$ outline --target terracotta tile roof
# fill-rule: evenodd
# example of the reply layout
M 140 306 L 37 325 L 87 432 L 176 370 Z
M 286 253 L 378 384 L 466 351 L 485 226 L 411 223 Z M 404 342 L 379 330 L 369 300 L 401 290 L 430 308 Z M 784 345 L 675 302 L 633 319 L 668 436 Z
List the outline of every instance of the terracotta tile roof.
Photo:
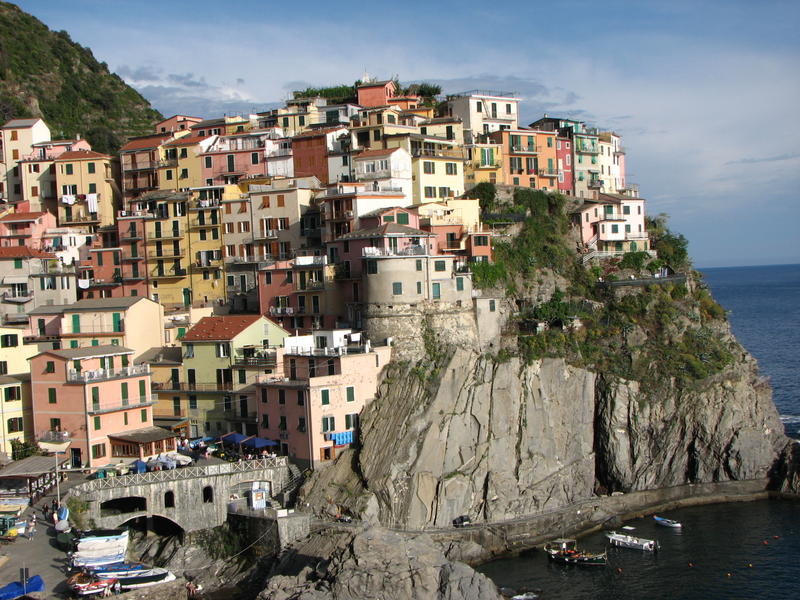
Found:
M 42 216 L 48 214 L 45 212 L 22 212 L 18 213 L 12 213 L 4 216 L 0 218 L 0 222 L 18 222 L 35 221 Z
M 226 316 L 218 316 L 204 317 L 193 327 L 186 333 L 182 339 L 183 342 L 192 341 L 204 341 L 231 340 L 262 317 L 259 315 L 228 315 Z
M 70 151 L 60 154 L 56 159 L 57 161 L 89 159 L 108 159 L 112 158 L 108 155 L 89 150 L 80 150 L 76 151 Z
M 212 136 L 186 136 L 164 144 L 166 146 L 171 146 L 194 145 Z
M 391 154 L 401 149 L 399 148 L 384 149 L 368 150 L 364 150 L 358 153 L 354 158 L 366 158 L 376 156 L 386 156 Z
M 53 253 L 45 252 L 23 246 L 15 246 L 11 247 L 0 247 L 0 259 L 19 258 L 38 258 L 55 259 L 58 257 Z
M 120 148 L 120 152 L 124 152 L 145 149 L 150 149 L 155 148 L 160 145 L 165 141 L 171 138 L 172 134 L 157 134 L 159 135 L 154 135 L 136 138 L 130 140 Z
M 432 233 L 407 226 L 401 225 L 394 223 L 385 223 L 377 227 L 357 230 L 343 235 L 336 239 L 336 241 L 377 238 L 389 236 L 428 237 L 436 237 Z

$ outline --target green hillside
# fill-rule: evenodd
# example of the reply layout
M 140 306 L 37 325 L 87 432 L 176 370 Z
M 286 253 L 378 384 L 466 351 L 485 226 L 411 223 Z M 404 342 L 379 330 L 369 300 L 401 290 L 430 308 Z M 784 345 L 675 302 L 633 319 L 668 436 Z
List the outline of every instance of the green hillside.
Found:
M 112 153 L 121 146 L 127 136 L 151 133 L 153 124 L 161 118 L 160 113 L 152 108 L 148 101 L 116 75 L 110 72 L 107 65 L 96 60 L 90 50 L 72 41 L 68 33 L 51 31 L 42 22 L 10 3 L 0 2 L 0 119 L 3 123 L 12 118 L 42 117 L 50 127 L 54 139 L 74 137 L 78 133 L 89 140 L 95 150 Z

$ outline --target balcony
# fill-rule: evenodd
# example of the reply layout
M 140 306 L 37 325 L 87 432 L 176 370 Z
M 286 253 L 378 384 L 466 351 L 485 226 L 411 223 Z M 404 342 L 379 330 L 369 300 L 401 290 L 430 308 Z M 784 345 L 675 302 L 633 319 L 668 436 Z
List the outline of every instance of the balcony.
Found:
M 649 232 L 635 232 L 637 233 L 626 232 L 625 237 L 626 240 L 630 240 L 634 241 L 645 240 L 649 239 Z
M 539 169 L 538 173 L 540 177 L 558 177 L 559 173 L 560 172 L 556 169 L 550 169 L 542 168 L 544 169 Z
M 27 303 L 33 299 L 33 290 L 27 292 L 21 293 L 10 291 L 3 292 L 2 297 L 2 301 L 19 304 Z
M 517 154 L 536 154 L 538 151 L 536 145 L 511 145 L 511 152 Z
M 152 254 L 148 254 L 148 259 L 152 260 L 165 259 L 172 259 L 181 258 L 185 256 L 185 251 L 179 248 L 177 251 L 173 248 L 167 250 L 163 250 L 159 253 Z
M 71 434 L 67 431 L 59 431 L 52 430 L 48 431 L 39 432 L 36 437 L 37 441 L 49 443 L 65 443 L 71 441 Z
M 295 309 L 292 307 L 288 307 L 278 306 L 280 307 L 271 306 L 268 311 L 271 316 L 291 316 L 295 314 Z
M 89 287 L 112 287 L 116 286 L 120 284 L 122 280 L 122 276 L 116 276 L 109 278 L 92 278 L 88 279 L 88 283 Z
M 258 423 L 258 413 L 253 411 L 244 412 L 240 411 L 234 411 L 225 411 L 224 418 L 229 421 L 232 421 L 248 423 Z
M 211 227 L 220 227 L 222 223 L 203 219 L 195 218 L 190 220 L 189 225 L 190 229 L 206 228 Z
M 265 158 L 284 157 L 292 156 L 292 148 L 278 148 L 273 150 L 267 151 L 265 154 Z
M 60 220 L 61 225 L 73 224 L 92 224 L 99 223 L 100 219 L 98 218 L 97 213 L 92 213 L 88 215 L 75 215 L 71 217 L 67 218 L 66 216 Z
M 67 383 L 88 383 L 106 380 L 148 375 L 150 374 L 149 365 L 144 364 L 118 368 L 120 369 L 97 369 L 84 371 L 80 371 L 73 369 L 68 369 L 67 376 Z
M 148 237 L 147 243 L 153 243 L 157 241 L 168 239 L 178 239 L 184 237 L 185 232 L 180 229 L 170 229 L 172 230 L 154 231 Z
M 179 159 L 176 158 L 172 159 L 166 159 L 158 161 L 158 167 L 160 168 L 171 167 L 177 167 L 178 165 L 178 160 Z
M 340 264 L 336 265 L 334 278 L 337 280 L 342 280 L 361 279 L 360 275 L 355 275 L 351 270 L 348 265 Z
M 133 273 L 129 274 L 125 274 L 121 277 L 123 282 L 130 281 L 140 281 L 146 278 L 143 273 Z
M 133 230 L 129 229 L 128 231 L 124 231 L 120 232 L 120 241 L 132 241 L 141 240 L 143 237 L 143 232 L 139 230 Z
M 396 249 L 380 247 L 366 247 L 362 249 L 362 257 L 374 257 L 417 256 L 423 256 L 427 255 L 427 249 L 423 246 L 411 246 L 411 247 L 400 249 Z
M 296 286 L 295 291 L 299 292 L 310 291 L 319 291 L 325 289 L 325 281 L 310 280 L 303 283 L 298 282 Z
M 580 153 L 593 154 L 597 154 L 598 152 L 597 146 L 593 146 L 586 144 L 579 144 L 575 143 L 575 151 Z
M 230 264 L 251 265 L 249 264 L 266 266 L 269 265 L 274 264 L 275 260 L 271 255 L 264 255 L 260 256 L 244 256 L 226 257 L 225 262 Z
M 143 396 L 136 398 L 132 398 L 128 400 L 117 400 L 109 402 L 103 402 L 93 403 L 87 411 L 90 416 L 124 410 L 144 408 L 155 404 L 153 396 Z
M 218 269 L 222 268 L 222 258 L 218 259 L 197 260 L 189 265 L 193 269 Z
M 179 278 L 187 276 L 187 270 L 183 268 L 178 269 L 166 270 L 155 270 L 150 273 L 150 278 L 155 279 L 162 279 Z
M 190 202 L 188 206 L 188 210 L 201 210 L 217 208 L 220 206 L 220 200 L 216 198 L 211 198 L 207 199 L 200 199 Z
M 605 212 L 607 213 L 602 214 L 600 220 L 603 221 L 624 221 L 626 216 L 621 213 Z
M 320 256 L 313 255 L 315 256 L 295 256 L 294 267 L 310 267 L 323 266 L 328 264 L 328 258 L 326 255 Z
M 153 382 L 151 388 L 158 391 L 182 391 L 208 393 L 227 392 L 235 390 L 232 382 L 208 383 L 199 383 L 175 382 L 170 380 L 165 382 Z
M 354 214 L 352 210 L 348 210 L 344 211 L 337 211 L 330 215 L 327 219 L 329 221 L 337 221 L 350 220 L 354 218 Z
M 152 161 L 140 161 L 142 162 L 131 163 L 122 165 L 123 172 L 129 172 L 133 171 L 154 169 L 158 167 L 159 163 Z
M 449 148 L 443 149 L 434 149 L 418 148 L 413 150 L 412 151 L 412 157 L 416 158 L 425 157 L 451 158 L 458 159 L 463 159 L 463 151 Z
M 4 323 L 9 324 L 16 324 L 23 323 L 27 324 L 29 319 L 27 313 L 8 313 L 3 316 Z
M 249 356 L 241 355 L 234 355 L 234 366 L 243 367 L 254 367 L 259 368 L 276 366 L 276 352 L 273 350 L 256 350 L 254 354 Z
M 599 179 L 591 178 L 588 183 L 588 187 L 591 189 L 600 189 L 604 183 L 603 180 Z
M 278 230 L 274 229 L 269 229 L 267 230 L 262 230 L 253 233 L 253 240 L 271 240 L 278 239 Z
M 126 256 L 122 256 L 121 258 L 122 262 L 129 262 L 145 260 L 145 257 L 141 255 L 130 255 Z
M 81 326 L 78 331 L 62 331 L 62 336 L 76 336 L 85 335 L 89 336 L 112 335 L 119 335 L 125 332 L 125 323 L 122 319 L 116 328 L 110 323 L 104 326 L 91 327 Z

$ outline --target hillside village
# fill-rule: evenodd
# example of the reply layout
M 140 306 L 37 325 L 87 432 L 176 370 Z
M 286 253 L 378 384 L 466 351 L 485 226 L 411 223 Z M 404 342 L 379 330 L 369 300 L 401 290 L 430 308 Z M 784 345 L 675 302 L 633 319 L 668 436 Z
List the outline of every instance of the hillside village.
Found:
M 519 124 L 519 98 L 511 92 L 475 90 L 436 99 L 401 92 L 395 81 L 365 78 L 357 85 L 355 101 L 336 104 L 322 96 L 296 97 L 281 108 L 256 114 L 205 119 L 179 114 L 157 123 L 152 135 L 130 139 L 115 157 L 94 151 L 85 139 L 54 140 L 42 119 L 13 119 L 1 126 L 0 139 L 0 391 L 3 397 L 0 450 L 11 460 L 39 441 L 71 441 L 64 466 L 91 469 L 174 450 L 183 438 L 235 436 L 237 440 L 266 440 L 267 448 L 305 468 L 323 466 L 356 441 L 360 413 L 375 395 L 380 371 L 393 357 L 392 332 L 368 327 L 371 315 L 421 306 L 475 310 L 490 328 L 497 298 L 473 285 L 471 264 L 492 261 L 492 241 L 509 224 L 498 218 L 483 223 L 480 200 L 469 191 L 483 183 L 502 189 L 527 188 L 560 193 L 573 201 L 572 224 L 584 259 L 652 251 L 645 228 L 645 202 L 627 179 L 621 136 L 572 120 L 545 116 L 526 126 Z

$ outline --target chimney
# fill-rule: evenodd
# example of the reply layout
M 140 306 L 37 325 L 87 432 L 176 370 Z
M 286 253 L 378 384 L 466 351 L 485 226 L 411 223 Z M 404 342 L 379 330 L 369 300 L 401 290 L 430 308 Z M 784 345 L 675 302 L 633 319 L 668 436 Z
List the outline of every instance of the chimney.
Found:
M 76 140 L 80 140 L 81 138 L 81 134 L 76 134 Z

